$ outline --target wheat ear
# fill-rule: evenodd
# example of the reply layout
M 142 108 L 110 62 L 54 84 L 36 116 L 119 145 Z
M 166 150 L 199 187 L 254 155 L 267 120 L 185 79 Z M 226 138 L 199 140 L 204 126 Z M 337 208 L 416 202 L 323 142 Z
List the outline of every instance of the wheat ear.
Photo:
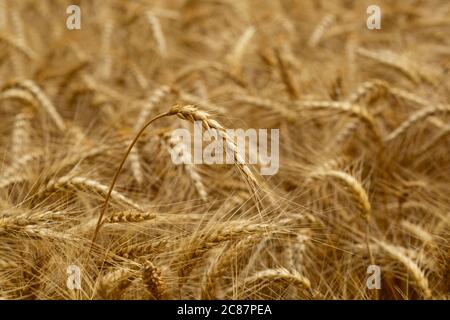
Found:
M 408 130 L 416 124 L 425 120 L 430 117 L 435 116 L 439 114 L 450 114 L 450 105 L 438 105 L 434 106 L 423 108 L 425 109 L 420 110 L 413 114 L 398 127 L 393 131 L 385 138 L 385 142 L 390 142 L 400 137 L 405 134 Z
M 348 102 L 326 101 L 322 101 L 307 100 L 303 101 L 298 101 L 297 104 L 298 110 L 301 111 L 307 109 L 316 109 L 333 110 L 346 113 L 352 116 L 357 118 L 364 123 L 365 123 L 370 130 L 373 134 L 377 142 L 381 144 L 382 142 L 381 136 L 377 127 L 374 119 L 371 114 L 367 112 L 366 108 L 361 107 L 360 105 L 354 104 Z
M 394 246 L 382 241 L 376 241 L 380 248 L 382 249 L 393 258 L 400 262 L 410 272 L 418 286 L 422 291 L 422 293 L 426 299 L 432 298 L 432 294 L 429 285 L 427 277 L 417 264 L 410 258 L 403 253 L 403 252 L 399 250 Z
M 254 26 L 249 26 L 240 37 L 237 42 L 232 51 L 227 58 L 231 66 L 231 69 L 235 72 L 239 72 L 241 68 L 241 62 L 243 55 L 244 57 L 245 50 L 248 46 L 255 33 L 256 29 Z
M 124 211 L 116 212 L 112 213 L 106 220 L 107 223 L 132 223 L 145 221 L 150 220 L 152 220 L 156 218 L 156 214 L 152 212 L 145 212 L 130 210 L 126 210 L 128 211 Z
M 161 274 L 161 270 L 155 266 L 152 262 L 148 261 L 144 263 L 142 270 L 142 279 L 151 298 L 158 300 L 163 299 L 165 295 L 165 283 L 162 278 Z
M 57 190 L 62 188 L 69 187 L 82 190 L 83 189 L 93 190 L 103 195 L 108 192 L 108 187 L 105 185 L 95 180 L 84 177 L 75 176 L 75 177 L 65 176 L 55 180 L 50 180 L 47 185 L 45 191 L 49 192 L 53 190 Z M 132 200 L 117 191 L 112 191 L 111 198 L 119 203 L 122 203 L 131 206 L 137 210 L 142 211 L 144 210 L 136 203 Z
M 9 88 L 11 89 L 2 89 L 2 91 L 0 94 L 0 100 L 8 100 L 8 99 L 20 101 L 26 105 L 29 105 L 37 108 L 39 104 L 33 96 L 28 92 L 21 89 L 13 88 Z
M 351 175 L 342 171 L 332 170 L 318 170 L 311 173 L 311 177 L 315 177 L 317 178 L 324 177 L 328 177 L 336 180 L 351 196 L 357 206 L 359 214 L 364 218 L 367 219 L 371 216 L 371 207 L 367 193 L 359 181 Z
M 450 125 L 443 128 L 443 129 L 431 139 L 428 143 L 423 146 L 417 154 L 417 155 L 426 154 L 428 153 L 428 151 L 438 144 L 450 135 Z
M 27 180 L 27 175 L 24 169 L 28 167 L 29 163 L 38 159 L 44 155 L 40 152 L 36 152 L 32 153 L 26 154 L 16 160 L 5 170 L 3 172 L 0 176 L 0 189 L 4 188 L 12 184 L 20 182 Z
M 224 273 L 233 262 L 238 260 L 240 256 L 247 254 L 255 244 L 261 240 L 259 237 L 254 237 L 250 236 L 243 239 L 237 243 L 226 250 L 215 262 L 211 264 L 206 274 L 201 290 L 202 299 L 216 299 L 216 286 L 219 281 Z
M 55 107 L 51 101 L 40 88 L 40 87 L 31 80 L 22 80 L 20 81 L 15 81 L 10 83 L 3 87 L 3 90 L 13 88 L 19 88 L 23 89 L 27 91 L 38 101 L 40 105 L 50 116 L 55 123 L 59 130 L 65 130 L 65 125 L 63 120 L 57 111 Z
M 196 167 L 192 162 L 191 155 L 187 147 L 183 141 L 179 137 L 175 137 L 171 136 L 168 140 L 169 151 L 172 156 L 176 156 L 178 159 L 177 163 L 182 163 L 185 169 L 193 183 L 196 190 L 199 195 L 203 201 L 207 201 L 208 194 L 204 185 L 202 181 L 202 178 L 198 172 L 197 173 Z
M 298 118 L 295 112 L 287 107 L 283 104 L 266 98 L 262 98 L 260 97 L 240 94 L 233 97 L 236 102 L 247 103 L 247 104 L 259 107 L 276 112 L 291 122 L 295 122 Z
M 277 64 L 279 69 L 282 80 L 285 85 L 286 90 L 289 95 L 292 99 L 297 99 L 300 97 L 300 93 L 298 88 L 298 84 L 296 80 L 291 72 L 289 67 L 284 58 L 279 50 L 275 50 L 275 55 L 277 60 Z
M 255 191 L 259 183 L 258 181 L 240 154 L 236 145 L 233 140 L 229 137 L 224 128 L 216 121 L 210 118 L 209 114 L 190 105 L 186 106 L 175 105 L 167 112 L 156 116 L 145 124 L 136 135 L 126 151 L 114 176 L 108 191 L 95 228 L 91 246 L 92 249 L 101 225 L 102 219 L 106 210 L 109 200 L 113 192 L 113 189 L 118 177 L 120 174 L 129 154 L 136 143 L 147 127 L 155 121 L 168 116 L 176 115 L 180 118 L 194 123 L 196 121 L 201 121 L 203 127 L 208 130 L 216 130 L 218 136 L 225 140 L 226 145 L 233 153 L 234 162 L 239 171 L 243 174 L 252 191 Z
M 119 299 L 122 295 L 125 290 L 130 286 L 135 276 L 129 269 L 119 268 L 108 273 L 102 276 L 101 277 L 98 283 L 96 292 L 98 297 L 102 299 Z
M 114 251 L 115 255 L 130 259 L 138 257 L 147 255 L 148 254 L 159 253 L 169 249 L 170 243 L 168 239 L 164 238 L 159 240 L 153 240 L 149 242 L 145 242 L 133 244 L 126 244 Z
M 225 224 L 215 226 L 213 230 L 199 235 L 192 242 L 188 244 L 186 251 L 180 259 L 175 262 L 179 267 L 179 274 L 181 278 L 184 278 L 191 270 L 195 263 L 196 259 L 212 248 L 226 241 L 243 238 L 247 236 L 260 237 L 265 234 L 275 231 L 275 226 L 270 224 L 250 224 L 245 221 L 230 221 Z
M 14 35 L 7 33 L 2 32 L 1 34 L 0 32 L 0 42 L 2 41 L 16 50 L 25 56 L 30 60 L 36 60 L 38 56 L 37 55 L 31 48 L 27 46 L 15 37 Z
M 260 183 L 249 167 L 245 163 L 243 156 L 239 151 L 235 143 L 227 133 L 224 127 L 218 122 L 212 119 L 208 113 L 197 109 L 196 107 L 189 105 L 186 106 L 176 105 L 169 110 L 170 114 L 175 114 L 180 118 L 194 123 L 197 121 L 201 122 L 203 127 L 207 130 L 214 130 L 217 134 L 219 138 L 223 139 L 228 150 L 232 152 L 234 162 L 239 171 L 242 173 L 253 191 Z
M 112 37 L 114 30 L 113 22 L 111 20 L 107 20 L 104 24 L 104 27 L 101 39 L 101 46 L 102 58 L 103 60 L 101 64 L 101 74 L 102 78 L 107 79 L 110 77 L 112 65 L 112 58 L 111 54 L 112 46 Z
M 360 47 L 356 51 L 360 56 L 371 59 L 375 61 L 394 68 L 401 72 L 416 84 L 420 82 L 420 76 L 417 71 L 410 62 L 406 59 L 392 52 L 384 50 L 374 51 L 376 50 L 370 50 Z
M 315 28 L 308 41 L 308 46 L 312 48 L 316 48 L 319 43 L 326 30 L 327 29 L 333 24 L 336 18 L 333 14 L 328 14 L 324 16 L 324 17 Z
M 11 151 L 14 158 L 17 158 L 24 154 L 28 148 L 30 144 L 31 126 L 30 122 L 33 116 L 33 113 L 31 109 L 26 108 L 23 111 L 16 115 L 12 137 L 12 149 Z
M 159 20 L 151 11 L 147 11 L 146 16 L 152 28 L 155 39 L 158 47 L 158 51 L 161 57 L 165 58 L 166 56 L 167 58 L 167 47 L 165 38 Z
M 305 290 L 310 291 L 311 287 L 310 280 L 299 273 L 295 271 L 291 271 L 287 269 L 283 268 L 278 268 L 274 269 L 268 269 L 260 271 L 245 279 L 235 285 L 236 287 L 231 289 L 234 291 L 237 291 L 238 295 L 247 292 L 253 293 L 258 285 L 271 284 L 277 282 L 282 282 L 293 285 L 301 290 Z
M 427 231 L 417 224 L 415 224 L 407 220 L 403 220 L 399 223 L 404 229 L 415 236 L 419 239 L 420 239 L 425 243 L 432 243 L 433 241 L 433 236 Z

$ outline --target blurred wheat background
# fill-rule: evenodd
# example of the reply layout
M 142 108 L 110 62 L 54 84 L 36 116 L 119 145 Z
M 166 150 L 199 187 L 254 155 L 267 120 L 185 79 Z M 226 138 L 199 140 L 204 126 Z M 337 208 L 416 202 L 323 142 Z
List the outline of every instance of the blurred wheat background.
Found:
M 450 5 L 449 1 L 263 0 L 95 1 L 0 1 L 0 297 L 4 299 L 449 299 L 450 152 Z M 92 238 L 105 196 L 126 149 L 139 129 L 153 117 L 175 106 L 196 106 L 195 113 L 207 111 L 204 121 L 218 121 L 223 128 L 280 128 L 280 169 L 276 175 L 260 177 L 256 166 L 190 164 L 174 165 L 170 156 L 175 149 L 183 158 L 190 149 L 169 135 L 174 128 L 193 129 L 192 124 L 176 117 L 164 118 L 149 127 L 132 150 L 117 181 L 92 250 Z M 368 30 L 366 9 L 371 3 L 381 7 L 381 30 Z M 66 8 L 73 3 L 81 8 L 81 30 L 68 30 Z M 380 266 L 381 289 L 367 288 L 368 266 Z M 81 288 L 71 290 L 67 285 L 69 265 L 80 269 Z

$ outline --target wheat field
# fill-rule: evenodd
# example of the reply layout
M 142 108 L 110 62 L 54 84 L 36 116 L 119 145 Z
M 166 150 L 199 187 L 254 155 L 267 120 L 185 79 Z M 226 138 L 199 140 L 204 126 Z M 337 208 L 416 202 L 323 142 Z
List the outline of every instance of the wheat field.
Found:
M 0 299 L 448 299 L 450 290 L 450 2 L 443 0 L 422 1 L 290 0 L 101 0 L 3 0 L 0 7 Z M 275 175 L 260 175 L 261 163 L 242 163 L 236 144 L 225 129 L 279 129 L 279 168 Z M 233 154 L 230 164 L 190 164 L 192 148 L 170 135 L 178 127 L 193 132 L 195 120 L 200 122 L 202 132 L 215 132 Z M 375 4 L 381 9 L 381 29 L 367 28 L 368 6 Z M 74 4 L 80 7 L 80 29 L 68 29 L 66 8 Z M 182 161 L 175 165 L 173 153 Z

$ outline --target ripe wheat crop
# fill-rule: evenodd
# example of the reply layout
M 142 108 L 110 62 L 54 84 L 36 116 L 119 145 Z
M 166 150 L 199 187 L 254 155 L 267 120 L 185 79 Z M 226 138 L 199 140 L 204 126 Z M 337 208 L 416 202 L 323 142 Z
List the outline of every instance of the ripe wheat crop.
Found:
M 4 0 L 0 6 L 0 270 L 0 299 L 449 299 L 450 169 L 450 6 L 448 1 L 376 1 L 382 10 L 381 29 L 368 29 L 366 9 L 372 1 L 342 0 L 325 1 L 311 0 L 202 0 L 76 1 L 81 10 L 79 29 L 67 27 L 69 0 Z M 229 129 L 278 129 L 279 167 L 275 174 L 264 176 L 259 173 L 265 158 L 249 163 L 251 148 L 240 150 L 238 139 L 229 134 Z M 205 151 L 171 135 L 177 129 L 210 133 L 231 157 L 229 163 L 195 163 L 193 153 Z M 378 288 L 370 287 L 373 268 L 379 267 Z

